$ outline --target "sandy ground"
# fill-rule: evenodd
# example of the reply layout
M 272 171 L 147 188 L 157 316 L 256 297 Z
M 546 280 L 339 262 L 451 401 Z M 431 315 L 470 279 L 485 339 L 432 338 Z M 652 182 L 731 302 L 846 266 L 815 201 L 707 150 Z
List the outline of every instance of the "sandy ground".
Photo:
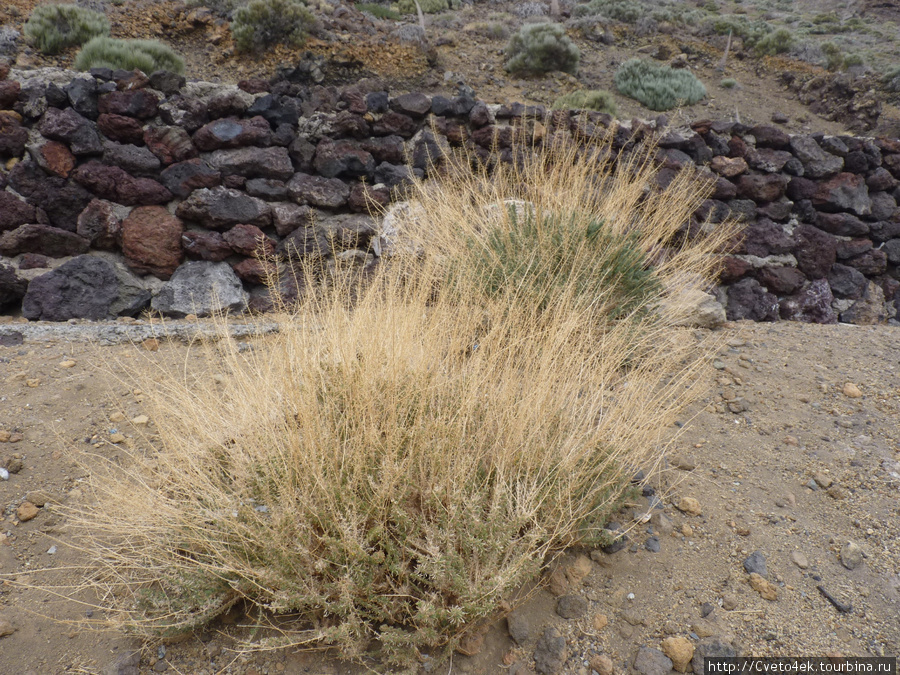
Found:
M 515 615 L 521 646 L 512 641 L 505 618 L 490 629 L 477 655 L 459 656 L 433 673 L 529 673 L 538 640 L 548 626 L 567 638 L 568 658 L 560 673 L 590 675 L 591 658 L 607 654 L 617 673 L 630 672 L 639 647 L 659 648 L 663 638 L 681 635 L 694 645 L 718 637 L 748 655 L 896 655 L 900 650 L 900 381 L 900 332 L 897 328 L 740 323 L 725 327 L 725 345 L 707 370 L 709 397 L 684 416 L 685 428 L 671 450 L 667 470 L 649 482 L 657 494 L 632 503 L 617 519 L 630 528 L 628 546 L 613 554 L 587 550 L 567 553 L 562 570 L 582 556 L 584 578 L 553 591 L 586 599 L 582 616 L 566 620 L 557 613 L 557 598 L 546 588 L 534 592 Z M 102 601 L 74 592 L 83 605 L 28 587 L 47 577 L 34 571 L 55 566 L 54 583 L 77 586 L 83 559 L 58 504 L 78 507 L 91 452 L 112 458 L 135 437 L 165 420 L 140 425 L 144 395 L 118 379 L 115 363 L 177 359 L 191 367 L 200 363 L 180 340 L 146 344 L 101 346 L 84 341 L 70 342 L 58 337 L 48 340 L 0 338 L 0 461 L 11 473 L 0 485 L 3 521 L 0 527 L 0 633 L 11 632 L 0 639 L 0 675 L 165 672 L 190 674 L 363 673 L 366 667 L 342 663 L 325 655 L 283 651 L 241 656 L 230 650 L 249 619 L 234 611 L 207 631 L 176 644 L 144 646 L 125 635 L 87 630 L 82 621 L 103 619 Z M 743 561 L 758 550 L 766 561 L 769 601 L 751 586 Z M 702 513 L 693 516 L 676 508 L 686 496 L 696 499 Z M 817 590 L 820 585 L 846 610 L 842 613 Z M 646 545 L 653 534 L 659 538 L 659 552 L 651 552 Z M 662 497 L 661 508 L 653 508 L 653 497 Z M 22 506 L 27 498 L 43 508 Z

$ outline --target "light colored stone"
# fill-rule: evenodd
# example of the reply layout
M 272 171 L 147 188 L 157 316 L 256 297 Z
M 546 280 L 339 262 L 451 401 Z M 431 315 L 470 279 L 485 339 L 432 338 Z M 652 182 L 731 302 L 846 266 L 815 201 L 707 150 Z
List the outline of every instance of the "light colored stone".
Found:
M 20 522 L 26 522 L 35 518 L 41 510 L 32 503 L 28 501 L 23 501 L 16 510 L 16 515 Z
M 791 560 L 798 568 L 803 569 L 807 569 L 809 566 L 809 562 L 807 556 L 803 553 L 799 551 L 793 551 L 791 554 Z
M 598 613 L 593 616 L 592 623 L 593 627 L 595 631 L 599 631 L 603 630 L 607 626 L 609 622 L 608 617 L 604 614 Z
M 680 511 L 688 515 L 695 516 L 700 516 L 702 513 L 702 509 L 698 500 L 692 497 L 684 497 L 677 502 L 676 508 Z
M 847 382 L 843 387 L 842 393 L 849 398 L 859 398 L 863 396 L 862 392 L 858 386 L 851 382 Z
M 612 675 L 614 671 L 614 667 L 612 659 L 607 654 L 600 654 L 598 655 L 594 655 L 589 659 L 589 667 L 599 675 Z
M 854 542 L 848 541 L 842 548 L 840 552 L 840 559 L 842 564 L 846 569 L 851 570 L 855 569 L 861 565 L 863 561 L 863 553 L 861 548 Z
M 12 634 L 16 629 L 13 625 L 10 620 L 5 617 L 0 616 L 0 637 L 4 637 Z
M 760 575 L 756 573 L 752 573 L 750 576 L 749 581 L 752 588 L 758 592 L 763 599 L 770 601 L 776 601 L 778 596 L 777 587 L 765 579 Z
M 126 438 L 122 433 L 118 433 L 111 434 L 109 439 L 111 443 L 117 444 L 125 442 Z
M 674 670 L 686 673 L 694 653 L 694 645 L 686 638 L 678 636 L 673 636 L 663 640 L 661 644 L 661 651 L 672 661 Z
M 592 564 L 590 559 L 581 553 L 572 564 L 566 567 L 566 575 L 569 581 L 573 584 L 579 584 L 585 577 L 589 575 L 592 569 Z
M 75 360 L 68 359 L 61 362 L 60 362 L 59 366 L 66 369 L 73 368 L 76 364 Z
M 149 423 L 149 419 L 147 415 L 138 415 L 131 420 L 131 423 L 136 426 L 144 426 Z
M 713 295 L 694 288 L 687 288 L 674 293 L 663 300 L 659 306 L 659 312 L 670 324 L 676 326 L 713 329 L 723 326 L 727 319 L 725 309 L 716 299 Z
M 109 418 L 111 422 L 115 422 L 116 423 L 124 421 L 126 418 L 123 412 L 118 411 L 111 414 Z

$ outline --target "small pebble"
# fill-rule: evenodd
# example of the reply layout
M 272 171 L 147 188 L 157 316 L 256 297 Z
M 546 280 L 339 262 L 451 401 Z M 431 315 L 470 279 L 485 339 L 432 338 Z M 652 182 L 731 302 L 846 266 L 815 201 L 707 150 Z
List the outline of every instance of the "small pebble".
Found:
M 859 398 L 863 396 L 863 395 L 859 387 L 855 383 L 847 382 L 843 387 L 842 393 L 849 398 Z
M 803 569 L 807 569 L 809 566 L 809 562 L 807 556 L 803 553 L 799 551 L 793 551 L 791 554 L 791 560 L 798 568 Z
M 700 516 L 702 513 L 702 509 L 697 499 L 690 497 L 685 497 L 677 502 L 676 507 L 679 511 L 692 516 Z
M 846 569 L 851 570 L 855 569 L 861 565 L 863 561 L 863 555 L 862 550 L 855 542 L 849 541 L 842 548 L 840 554 L 840 560 L 842 564 Z

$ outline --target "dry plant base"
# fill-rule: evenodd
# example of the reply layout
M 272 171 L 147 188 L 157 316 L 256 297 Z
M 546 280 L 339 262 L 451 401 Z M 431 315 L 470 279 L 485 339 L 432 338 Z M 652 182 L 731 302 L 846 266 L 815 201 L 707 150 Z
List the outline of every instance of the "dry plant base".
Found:
M 698 396 L 696 370 L 704 366 L 705 348 L 693 331 L 674 328 L 653 309 L 662 288 L 705 283 L 714 267 L 713 255 L 730 231 L 671 244 L 700 198 L 689 179 L 677 179 L 663 197 L 646 193 L 652 168 L 643 160 L 598 163 L 599 153 L 576 153 L 563 144 L 514 167 L 489 174 L 464 171 L 466 159 L 448 162 L 437 182 L 414 185 L 413 198 L 430 217 L 406 222 L 401 236 L 413 246 L 400 246 L 365 284 L 332 282 L 281 319 L 282 331 L 242 351 L 234 340 L 197 344 L 205 368 L 218 367 L 218 378 L 186 367 L 168 372 L 135 372 L 159 419 L 159 439 L 122 463 L 91 464 L 95 505 L 77 515 L 93 554 L 93 583 L 104 592 L 119 625 L 146 636 L 173 635 L 203 625 L 239 599 L 269 612 L 298 614 L 307 628 L 253 645 L 335 645 L 344 657 L 359 657 L 376 647 L 382 662 L 405 666 L 449 656 L 472 627 L 492 616 L 521 584 L 539 574 L 542 564 L 570 545 L 596 541 L 636 470 L 659 462 L 674 416 Z M 509 198 L 527 201 L 530 215 L 522 219 L 504 204 Z M 661 246 L 670 249 L 665 263 L 652 269 L 647 261 Z M 647 281 L 623 296 L 623 280 L 633 274 Z M 515 239 L 527 224 L 530 240 Z

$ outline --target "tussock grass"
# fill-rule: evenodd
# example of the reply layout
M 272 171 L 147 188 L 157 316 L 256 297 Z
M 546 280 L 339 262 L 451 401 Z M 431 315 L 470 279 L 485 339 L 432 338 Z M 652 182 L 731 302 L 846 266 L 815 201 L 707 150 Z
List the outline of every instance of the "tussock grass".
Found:
M 134 372 L 151 405 L 159 436 L 121 463 L 91 460 L 94 505 L 80 514 L 80 524 L 93 560 L 90 582 L 104 593 L 116 623 L 142 635 L 173 635 L 203 624 L 239 600 L 257 608 L 259 622 L 268 613 L 296 615 L 291 632 L 285 626 L 254 646 L 336 645 L 347 658 L 374 651 L 386 663 L 406 666 L 446 656 L 471 632 L 497 615 L 512 592 L 567 546 L 596 542 L 638 467 L 648 469 L 660 459 L 674 416 L 696 398 L 704 351 L 693 332 L 672 328 L 654 308 L 663 289 L 700 284 L 715 269 L 710 255 L 730 232 L 678 239 L 680 229 L 704 195 L 695 178 L 677 177 L 663 194 L 648 193 L 650 151 L 621 161 L 615 171 L 602 145 L 584 153 L 570 143 L 550 143 L 550 152 L 521 148 L 518 164 L 482 171 L 465 154 L 450 160 L 435 180 L 412 185 L 410 212 L 428 216 L 403 220 L 389 258 L 363 285 L 340 269 L 282 320 L 282 331 L 244 350 L 234 339 L 196 345 L 202 357 L 166 371 Z

